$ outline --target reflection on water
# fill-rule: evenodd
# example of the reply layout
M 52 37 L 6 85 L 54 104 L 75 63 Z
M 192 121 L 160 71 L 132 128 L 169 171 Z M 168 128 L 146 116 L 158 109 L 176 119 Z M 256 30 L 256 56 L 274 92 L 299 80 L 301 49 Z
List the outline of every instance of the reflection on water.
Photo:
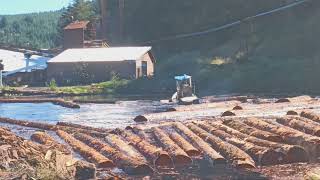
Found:
M 120 101 L 115 104 L 81 104 L 81 109 L 69 109 L 54 105 L 50 103 L 33 104 L 29 103 L 23 104 L 0 104 L 0 116 L 15 119 L 27 120 L 36 121 L 42 121 L 55 124 L 59 121 L 70 122 L 85 125 L 96 127 L 114 128 L 123 127 L 134 124 L 133 118 L 138 115 L 148 113 L 161 112 L 167 109 L 169 105 L 164 105 L 157 101 L 147 101 Z

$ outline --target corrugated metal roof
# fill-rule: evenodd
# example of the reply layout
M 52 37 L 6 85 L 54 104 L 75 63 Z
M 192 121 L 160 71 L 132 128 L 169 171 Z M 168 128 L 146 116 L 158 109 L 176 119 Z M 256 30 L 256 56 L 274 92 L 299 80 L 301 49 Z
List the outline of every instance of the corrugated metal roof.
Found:
M 5 75 L 13 74 L 13 73 L 25 71 L 26 67 L 26 62 L 23 53 L 5 50 L 0 49 L 0 59 L 2 59 L 3 60 Z M 50 58 L 47 58 L 35 55 L 32 55 L 29 62 L 29 71 L 32 69 L 43 69 L 47 68 L 46 63 L 49 59 Z
M 57 56 L 48 61 L 49 63 L 70 62 L 98 62 L 111 61 L 109 62 L 115 61 L 136 60 L 140 58 L 145 54 L 151 50 L 151 47 L 115 47 L 111 48 L 90 48 L 74 49 L 70 49 L 66 50 Z
M 89 22 L 90 21 L 77 21 L 72 23 L 71 23 L 64 28 L 65 30 L 72 29 L 85 29 L 87 25 Z

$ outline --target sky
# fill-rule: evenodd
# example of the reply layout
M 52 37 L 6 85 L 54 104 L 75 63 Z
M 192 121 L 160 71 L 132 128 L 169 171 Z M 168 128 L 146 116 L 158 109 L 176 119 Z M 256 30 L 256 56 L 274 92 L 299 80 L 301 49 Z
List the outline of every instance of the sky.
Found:
M 0 0 L 0 15 L 6 15 L 30 13 L 36 12 L 40 12 L 58 10 L 69 5 L 69 3 L 73 0 Z

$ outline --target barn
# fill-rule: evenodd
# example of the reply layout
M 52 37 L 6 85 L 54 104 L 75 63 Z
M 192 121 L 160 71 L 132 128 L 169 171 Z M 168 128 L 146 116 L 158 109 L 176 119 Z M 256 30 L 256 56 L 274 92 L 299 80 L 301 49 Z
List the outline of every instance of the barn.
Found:
M 114 47 L 110 48 L 92 48 L 70 49 L 66 50 L 57 56 L 48 61 L 47 76 L 47 80 L 50 81 L 54 79 L 59 85 L 73 85 L 95 83 L 110 80 L 115 75 L 121 78 L 128 79 L 136 79 L 141 77 L 152 76 L 154 73 L 155 59 L 151 52 L 151 47 Z

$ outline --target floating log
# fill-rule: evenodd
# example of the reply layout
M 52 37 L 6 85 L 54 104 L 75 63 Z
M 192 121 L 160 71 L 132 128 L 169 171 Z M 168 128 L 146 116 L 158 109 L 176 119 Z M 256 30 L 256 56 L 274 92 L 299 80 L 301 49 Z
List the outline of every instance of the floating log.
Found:
M 316 123 L 320 123 L 320 116 L 319 115 L 312 112 L 302 111 L 300 115 L 302 117 L 310 119 L 313 121 L 318 122 Z
M 180 135 L 179 134 L 175 132 L 171 132 L 170 134 L 170 138 L 178 145 L 190 156 L 199 156 L 200 154 L 199 150 L 197 149 L 191 144 Z
M 114 167 L 114 163 L 110 160 L 98 152 L 94 149 L 88 146 L 80 141 L 76 139 L 71 135 L 61 130 L 56 130 L 57 134 L 69 144 L 74 150 L 78 152 L 85 158 L 89 161 L 94 163 L 98 165 L 98 167 L 105 168 Z
M 159 128 L 155 127 L 151 129 L 153 132 L 157 140 L 164 148 L 164 150 L 168 152 L 173 158 L 175 164 L 178 165 L 187 165 L 192 163 L 192 161 L 191 159 L 184 150 L 179 147 L 164 131 Z
M 282 126 L 278 126 L 256 118 L 251 118 L 244 120 L 244 124 L 245 123 L 250 126 L 263 130 L 271 132 L 279 135 L 283 137 L 285 143 L 299 145 L 305 148 L 306 150 L 309 154 L 311 158 L 316 158 L 319 156 L 320 146 L 320 138 L 306 134 L 302 132 L 286 127 Z
M 98 139 L 92 137 L 85 134 L 80 133 L 76 133 L 74 138 L 76 138 L 83 142 L 92 147 L 99 152 L 112 160 L 117 166 L 121 168 L 126 172 L 130 174 L 149 174 L 153 172 L 153 169 L 148 165 L 146 161 L 143 161 L 127 156 L 123 153 L 117 150 L 109 145 Z
M 212 145 L 214 149 L 221 153 L 224 157 L 226 157 L 228 161 L 232 163 L 235 167 L 240 168 L 255 168 L 255 163 L 253 159 L 246 153 L 242 150 L 235 146 L 226 142 L 215 136 L 211 134 L 197 126 L 193 124 L 187 124 L 187 127 L 191 129 L 192 131 L 203 139 L 207 142 Z
M 45 98 L 41 98 L 37 99 L 33 98 L 22 98 L 12 99 L 4 98 L 0 98 L 0 103 L 50 103 L 64 107 L 69 108 L 77 109 L 81 107 L 77 104 L 63 100 L 64 99 L 59 99 Z
M 134 146 L 141 152 L 149 158 L 152 159 L 154 165 L 155 164 L 157 166 L 168 166 L 173 167 L 172 160 L 166 151 L 162 150 L 162 149 L 155 146 L 151 144 L 147 141 L 136 135 L 130 132 L 126 131 L 121 131 L 120 133 L 122 137 L 124 137 L 128 142 Z
M 192 143 L 198 146 L 199 150 L 200 150 L 207 156 L 214 166 L 217 165 L 225 165 L 226 163 L 226 162 L 225 158 L 216 151 L 208 144 L 198 136 L 194 133 L 187 127 L 181 123 L 177 122 L 172 124 L 174 125 L 173 126 L 177 131 L 182 133 L 190 139 Z
M 0 116 L 0 122 L 3 123 L 12 124 L 22 126 L 28 127 L 41 129 L 46 130 L 53 130 L 55 129 L 55 125 L 51 125 L 51 124 L 35 122 L 20 120 L 16 120 L 8 118 L 1 118 Z
M 244 109 L 240 106 L 238 105 L 234 107 L 233 110 L 242 110 Z
M 106 136 L 105 139 L 109 144 L 128 156 L 132 158 L 134 158 L 140 161 L 145 162 L 146 160 L 144 156 L 140 153 L 133 147 L 123 140 L 118 136 L 113 134 L 110 134 Z
M 78 100 L 73 100 L 74 103 L 82 103 L 89 104 L 87 103 L 94 104 L 116 104 L 116 101 L 114 100 L 88 100 L 76 99 Z
M 234 145 L 243 150 L 251 156 L 257 162 L 261 165 L 273 165 L 278 164 L 282 162 L 286 155 L 284 153 L 280 152 L 268 147 L 263 147 L 244 140 L 231 135 L 225 132 L 207 124 L 201 123 L 196 123 L 199 127 L 218 137 L 227 142 Z
M 292 116 L 300 115 L 295 111 L 291 110 L 289 111 L 288 111 L 286 115 L 294 115 Z
M 227 111 L 223 112 L 221 116 L 223 117 L 230 116 L 236 116 L 236 114 L 230 111 Z
M 145 116 L 141 115 L 137 116 L 134 118 L 135 123 L 136 122 L 147 122 L 148 120 Z
M 223 124 L 228 126 L 241 132 L 248 135 L 253 136 L 258 138 L 263 139 L 270 141 L 277 142 L 283 142 L 283 139 L 278 135 L 265 131 L 260 130 L 255 128 L 253 128 L 239 121 L 233 120 L 225 120 L 224 119 Z
M 292 128 L 303 132 L 309 134 L 316 136 L 320 136 L 320 126 L 314 126 L 314 124 L 309 123 L 299 120 L 296 119 L 292 117 L 285 117 L 281 118 L 277 118 L 276 121 L 279 123 Z
M 286 155 L 283 161 L 286 163 L 304 162 L 308 161 L 308 156 L 305 150 L 301 146 L 282 144 L 273 142 L 261 139 L 251 136 L 242 133 L 229 127 L 219 123 L 215 122 L 210 122 L 210 126 L 212 126 L 227 133 L 245 141 L 257 145 L 274 149 L 276 151 L 284 153 Z
M 103 128 L 97 128 L 83 125 L 67 122 L 58 122 L 57 125 L 59 126 L 63 126 L 76 128 L 83 129 L 91 131 L 101 132 L 102 133 L 106 133 L 110 131 L 111 131 L 111 130 Z
M 66 154 L 71 154 L 71 153 L 67 146 L 66 146 L 55 141 L 55 139 L 53 138 L 48 134 L 44 132 L 37 131 L 31 136 L 31 140 L 32 140 L 39 143 L 40 144 L 44 144 L 42 145 L 49 146 L 51 148 L 57 149 L 59 151 Z
M 275 103 L 288 103 L 291 101 L 287 98 L 280 98 L 282 99 L 278 99 Z

